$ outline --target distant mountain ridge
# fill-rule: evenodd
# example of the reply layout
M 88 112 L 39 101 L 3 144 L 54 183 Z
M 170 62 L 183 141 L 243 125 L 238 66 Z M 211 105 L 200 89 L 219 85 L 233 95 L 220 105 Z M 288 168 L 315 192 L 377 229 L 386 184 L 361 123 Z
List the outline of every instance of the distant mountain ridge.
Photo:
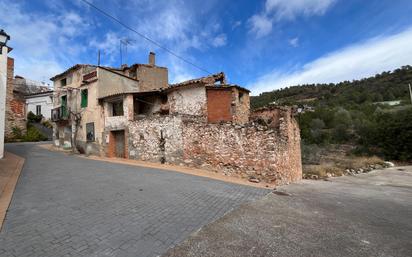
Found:
M 408 100 L 408 84 L 412 82 L 412 66 L 407 65 L 392 71 L 387 71 L 365 79 L 326 84 L 310 84 L 294 86 L 268 92 L 261 93 L 260 96 L 251 96 L 251 106 L 253 109 L 265 106 L 273 102 L 284 105 L 292 105 L 302 103 L 306 103 L 311 105 L 334 106 L 346 106 L 348 105 L 397 100 Z

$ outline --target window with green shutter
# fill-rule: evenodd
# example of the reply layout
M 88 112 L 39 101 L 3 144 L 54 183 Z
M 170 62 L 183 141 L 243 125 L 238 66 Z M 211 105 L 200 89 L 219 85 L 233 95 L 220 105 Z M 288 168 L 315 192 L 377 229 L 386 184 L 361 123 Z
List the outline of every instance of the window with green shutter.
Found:
M 67 118 L 68 117 L 67 102 L 67 96 L 65 95 L 63 96 L 61 96 L 61 115 L 63 118 Z
M 83 89 L 81 92 L 81 108 L 83 108 L 87 107 L 88 103 L 88 89 Z

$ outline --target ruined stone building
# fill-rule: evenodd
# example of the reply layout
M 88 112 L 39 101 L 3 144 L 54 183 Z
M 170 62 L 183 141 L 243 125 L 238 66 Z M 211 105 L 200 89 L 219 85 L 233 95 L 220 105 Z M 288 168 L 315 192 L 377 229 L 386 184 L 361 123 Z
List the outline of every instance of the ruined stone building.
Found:
M 5 139 L 9 140 L 13 138 L 13 129 L 18 128 L 22 133 L 26 133 L 27 113 L 32 110 L 36 114 L 44 114 L 46 117 L 50 115 L 50 108 L 52 105 L 52 91 L 47 87 L 38 82 L 32 81 L 20 76 L 14 76 L 14 59 L 9 57 L 7 64 L 7 74 L 6 97 L 5 132 Z M 45 107 L 46 103 L 44 103 L 43 98 L 48 95 L 48 109 Z
M 55 122 L 54 137 L 54 145 L 67 148 L 74 147 L 83 153 L 111 157 L 126 158 L 154 162 L 178 164 L 221 172 L 227 175 L 248 178 L 253 178 L 271 183 L 282 184 L 301 179 L 300 142 L 299 128 L 290 108 L 279 108 L 275 107 L 259 110 L 251 114 L 250 107 L 249 90 L 236 85 L 227 83 L 224 73 L 220 73 L 171 85 L 168 84 L 168 69 L 155 65 L 155 55 L 150 52 L 148 64 L 135 64 L 129 67 L 114 68 L 90 65 L 76 65 L 52 78 L 55 86 L 54 106 L 52 118 Z

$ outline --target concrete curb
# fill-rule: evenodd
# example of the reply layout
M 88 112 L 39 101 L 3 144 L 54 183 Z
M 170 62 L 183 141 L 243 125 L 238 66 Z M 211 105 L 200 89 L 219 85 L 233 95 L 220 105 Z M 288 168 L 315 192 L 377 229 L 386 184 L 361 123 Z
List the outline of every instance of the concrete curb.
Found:
M 6 152 L 5 154 L 5 158 L 9 163 L 10 169 L 12 169 L 9 176 L 8 175 L 8 180 L 0 193 L 0 231 L 1 231 L 4 221 L 6 217 L 7 211 L 12 199 L 13 194 L 22 169 L 25 161 L 25 159 L 19 156 Z

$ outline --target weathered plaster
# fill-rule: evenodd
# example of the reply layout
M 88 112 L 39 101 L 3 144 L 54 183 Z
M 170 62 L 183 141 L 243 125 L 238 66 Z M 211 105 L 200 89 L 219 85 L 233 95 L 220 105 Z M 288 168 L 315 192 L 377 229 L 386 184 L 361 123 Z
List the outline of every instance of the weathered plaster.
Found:
M 206 111 L 206 91 L 205 87 L 201 86 L 202 87 L 192 87 L 182 88 L 178 90 L 171 91 L 168 95 L 168 100 L 170 108 L 170 113 L 173 114 L 201 115 L 205 115 Z

